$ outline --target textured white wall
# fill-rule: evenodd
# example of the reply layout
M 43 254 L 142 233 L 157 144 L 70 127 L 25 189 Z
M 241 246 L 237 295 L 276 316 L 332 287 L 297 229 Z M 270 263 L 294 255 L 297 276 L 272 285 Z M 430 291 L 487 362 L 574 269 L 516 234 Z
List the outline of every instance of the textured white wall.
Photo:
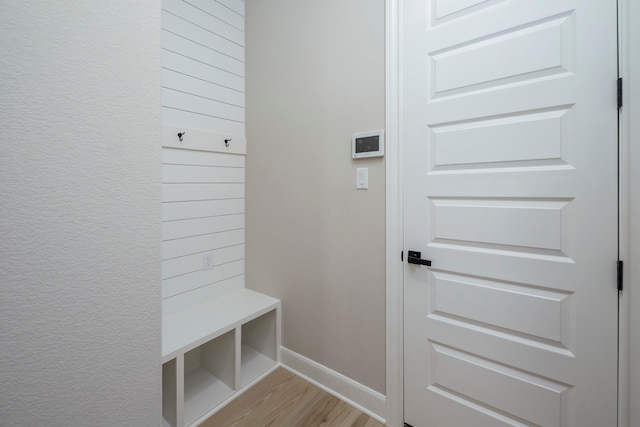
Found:
M 160 4 L 157 0 L 99 2 L 0 1 L 0 119 L 2 134 L 0 165 L 0 426 L 155 426 L 160 424 L 160 299 L 160 181 Z
M 282 333 L 284 346 L 379 392 L 385 393 L 385 191 L 384 158 L 351 160 L 351 136 L 354 132 L 385 128 L 384 0 L 251 0 L 246 2 L 247 138 L 246 188 L 246 286 L 282 299 L 283 311 Z M 369 191 L 355 190 L 356 167 L 369 167 Z

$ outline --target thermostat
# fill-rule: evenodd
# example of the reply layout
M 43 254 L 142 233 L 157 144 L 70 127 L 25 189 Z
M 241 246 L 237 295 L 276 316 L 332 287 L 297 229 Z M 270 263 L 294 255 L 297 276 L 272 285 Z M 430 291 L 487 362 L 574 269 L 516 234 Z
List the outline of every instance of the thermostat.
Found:
M 362 158 L 375 157 L 384 156 L 384 130 L 378 130 L 376 131 L 362 132 L 353 134 L 352 139 L 352 159 Z

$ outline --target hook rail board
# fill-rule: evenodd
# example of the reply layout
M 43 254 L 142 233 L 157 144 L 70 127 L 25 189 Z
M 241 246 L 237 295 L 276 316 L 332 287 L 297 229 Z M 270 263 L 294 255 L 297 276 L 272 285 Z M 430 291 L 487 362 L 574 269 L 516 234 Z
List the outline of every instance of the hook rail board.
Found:
M 217 152 L 246 155 L 246 137 L 238 135 L 222 134 L 196 129 L 192 129 L 174 126 L 163 126 L 162 147 Z

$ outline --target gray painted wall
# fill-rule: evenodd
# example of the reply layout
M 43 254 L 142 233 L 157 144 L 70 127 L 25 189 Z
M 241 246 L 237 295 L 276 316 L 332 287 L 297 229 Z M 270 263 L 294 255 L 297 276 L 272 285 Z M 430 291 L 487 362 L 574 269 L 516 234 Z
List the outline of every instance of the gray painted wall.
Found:
M 246 96 L 247 106 L 246 215 L 246 286 L 283 299 L 283 346 L 347 376 L 381 393 L 385 393 L 385 190 L 384 159 L 351 160 L 351 136 L 353 132 L 382 129 L 385 123 L 384 38 L 384 0 L 248 0 L 246 4 Z M 356 167 L 369 167 L 369 190 L 355 190 Z
M 161 336 L 160 254 L 161 232 L 160 201 L 160 8 L 158 0 L 102 2 L 0 1 L 0 117 L 3 139 L 0 161 L 0 385 L 0 426 L 156 426 L 160 424 L 160 358 Z

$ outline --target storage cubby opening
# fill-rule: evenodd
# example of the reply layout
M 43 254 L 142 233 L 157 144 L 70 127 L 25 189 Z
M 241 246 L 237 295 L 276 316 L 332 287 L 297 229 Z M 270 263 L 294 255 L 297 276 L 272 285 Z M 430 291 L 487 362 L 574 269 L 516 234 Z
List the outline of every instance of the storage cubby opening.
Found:
M 273 310 L 257 318 L 242 325 L 241 340 L 241 382 L 243 386 L 275 365 L 277 358 L 276 335 L 276 310 Z
M 177 427 L 177 374 L 176 359 L 172 359 L 162 365 L 162 405 L 163 427 Z
M 224 334 L 184 354 L 184 416 L 186 425 L 191 424 L 229 396 L 234 392 L 235 360 L 235 329 Z

